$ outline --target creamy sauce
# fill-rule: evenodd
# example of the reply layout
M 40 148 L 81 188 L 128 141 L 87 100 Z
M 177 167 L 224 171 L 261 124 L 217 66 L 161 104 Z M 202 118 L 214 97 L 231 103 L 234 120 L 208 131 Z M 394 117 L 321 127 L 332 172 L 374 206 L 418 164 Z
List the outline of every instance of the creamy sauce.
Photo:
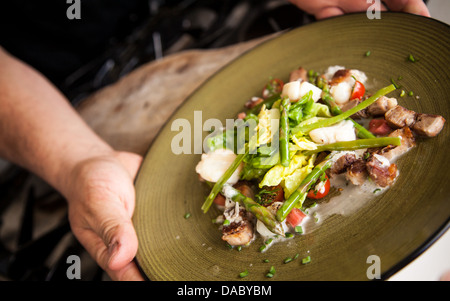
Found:
M 331 185 L 341 192 L 339 193 L 341 194 L 331 197 L 329 201 L 308 209 L 308 215 L 313 218 L 306 219 L 302 224 L 304 234 L 305 233 L 309 233 L 321 226 L 319 225 L 329 217 L 336 214 L 346 216 L 353 214 L 367 204 L 371 200 L 376 197 L 385 192 L 387 188 L 381 188 L 377 186 L 370 180 L 366 180 L 364 184 L 360 186 L 354 185 L 348 182 L 345 177 L 345 174 L 341 174 L 330 179 Z

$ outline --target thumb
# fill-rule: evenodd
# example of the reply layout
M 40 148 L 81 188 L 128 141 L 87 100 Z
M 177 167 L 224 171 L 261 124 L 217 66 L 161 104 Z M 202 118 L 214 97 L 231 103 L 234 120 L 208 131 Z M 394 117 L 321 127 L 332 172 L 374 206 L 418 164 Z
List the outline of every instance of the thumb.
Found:
M 77 214 L 72 213 L 72 230 L 74 234 L 80 242 L 99 265 L 105 270 L 117 270 L 122 268 L 132 261 L 137 251 L 138 243 L 137 236 L 132 223 L 131 218 L 126 209 L 117 202 L 111 202 L 99 210 L 91 210 L 90 214 L 87 214 L 81 217 Z
M 112 270 L 118 270 L 123 268 L 133 260 L 137 252 L 138 242 L 134 228 L 130 219 L 116 219 L 115 221 L 116 225 L 109 229 L 103 230 L 106 231 L 103 238 L 108 251 L 107 254 L 108 256 L 102 261 L 106 263 L 106 268 Z

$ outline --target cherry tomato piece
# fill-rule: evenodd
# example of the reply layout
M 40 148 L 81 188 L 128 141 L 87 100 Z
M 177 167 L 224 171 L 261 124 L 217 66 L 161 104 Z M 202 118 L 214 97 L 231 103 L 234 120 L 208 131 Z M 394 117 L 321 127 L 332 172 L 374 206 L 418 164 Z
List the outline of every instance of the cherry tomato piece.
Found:
M 328 193 L 330 189 L 330 181 L 327 175 L 325 175 L 325 180 L 323 186 L 321 185 L 316 185 L 310 189 L 307 195 L 308 198 L 315 199 L 319 199 L 325 197 Z M 319 187 L 317 186 L 321 187 L 317 190 L 315 190 Z
M 361 100 L 365 93 L 365 88 L 364 84 L 363 84 L 359 81 L 355 81 L 355 85 L 354 85 L 350 99 L 353 100 L 353 99 L 357 99 Z
M 369 131 L 374 134 L 383 136 L 389 134 L 392 130 L 385 119 L 372 119 L 369 123 Z
M 306 216 L 301 210 L 297 208 L 293 208 L 289 214 L 287 215 L 286 220 L 292 227 L 295 227 L 300 224 L 305 216 Z
M 265 100 L 266 99 L 275 94 L 277 94 L 281 93 L 284 85 L 283 81 L 279 79 L 271 79 L 264 87 L 262 92 L 262 96 Z

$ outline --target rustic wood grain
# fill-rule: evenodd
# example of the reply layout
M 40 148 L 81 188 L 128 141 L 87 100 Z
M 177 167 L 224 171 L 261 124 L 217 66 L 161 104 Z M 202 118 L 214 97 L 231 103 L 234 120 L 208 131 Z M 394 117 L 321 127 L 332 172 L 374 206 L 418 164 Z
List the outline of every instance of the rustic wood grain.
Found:
M 158 132 L 179 105 L 206 80 L 221 68 L 243 53 L 274 36 L 273 35 L 218 49 L 204 50 L 190 50 L 170 55 L 162 59 L 149 63 L 138 68 L 114 84 L 100 90 L 83 101 L 77 108 L 81 116 L 95 132 L 117 150 L 136 152 L 141 155 L 145 153 Z

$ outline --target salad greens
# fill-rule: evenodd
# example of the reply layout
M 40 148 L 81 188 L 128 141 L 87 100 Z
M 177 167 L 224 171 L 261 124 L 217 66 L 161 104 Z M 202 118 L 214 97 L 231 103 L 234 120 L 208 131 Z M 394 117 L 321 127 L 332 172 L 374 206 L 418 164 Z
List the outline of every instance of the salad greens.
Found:
M 222 148 L 231 149 L 237 156 L 232 164 L 215 184 L 201 208 L 206 214 L 218 193 L 224 193 L 224 186 L 230 176 L 241 166 L 240 180 L 255 180 L 262 191 L 265 186 L 274 186 L 281 185 L 284 192 L 285 201 L 275 215 L 271 213 L 263 206 L 233 188 L 231 193 L 227 187 L 231 199 L 241 204 L 275 233 L 283 234 L 280 224 L 287 216 L 293 208 L 301 208 L 308 192 L 311 188 L 333 163 L 333 151 L 350 150 L 400 144 L 400 138 L 377 138 L 360 125 L 350 119 L 350 116 L 374 103 L 378 98 L 395 90 L 395 85 L 390 85 L 381 89 L 352 109 L 342 112 L 335 103 L 332 96 L 328 92 L 328 87 L 319 82 L 318 86 L 323 90 L 322 99 L 324 103 L 314 101 L 312 97 L 312 90 L 306 93 L 296 101 L 291 101 L 288 97 L 272 91 L 270 96 L 260 103 L 246 112 L 246 116 L 240 126 L 248 126 L 252 120 L 257 128 L 238 131 L 239 126 L 231 129 L 226 129 L 218 134 L 208 138 L 206 143 L 210 151 Z M 321 145 L 314 142 L 308 134 L 312 130 L 331 126 L 344 120 L 351 120 L 355 125 L 356 133 L 360 139 Z M 330 152 L 322 161 L 316 163 L 317 153 L 325 151 Z M 238 139 L 244 139 L 245 143 L 243 150 L 236 147 Z

